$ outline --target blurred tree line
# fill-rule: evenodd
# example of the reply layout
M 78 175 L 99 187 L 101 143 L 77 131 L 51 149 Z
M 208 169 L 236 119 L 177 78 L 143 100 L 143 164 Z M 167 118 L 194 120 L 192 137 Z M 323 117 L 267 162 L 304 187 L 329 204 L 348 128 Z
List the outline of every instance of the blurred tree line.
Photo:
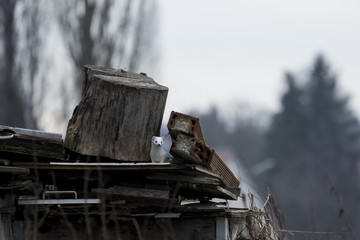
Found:
M 287 229 L 314 231 L 343 232 L 352 232 L 359 235 L 358 224 L 360 220 L 360 196 L 358 167 L 360 158 L 360 127 L 358 119 L 349 107 L 349 98 L 340 93 L 337 82 L 337 77 L 324 57 L 320 54 L 315 60 L 310 69 L 305 75 L 298 75 L 288 72 L 284 76 L 287 89 L 281 99 L 281 110 L 271 117 L 268 125 L 261 124 L 260 118 L 267 118 L 267 114 L 249 114 L 245 111 L 245 119 L 241 114 L 241 108 L 233 107 L 238 112 L 237 117 L 233 118 L 226 115 L 221 116 L 221 108 L 215 107 L 206 113 L 191 113 L 200 118 L 207 142 L 212 146 L 226 146 L 232 148 L 253 173 L 260 192 L 265 195 L 269 191 L 275 196 L 285 217 Z M 254 169 L 260 165 L 267 166 L 260 171 Z M 229 123 L 233 126 L 229 130 L 225 130 Z
M 66 124 L 75 105 L 79 100 L 81 94 L 82 72 L 84 64 L 102 65 L 117 68 L 122 67 L 129 71 L 136 71 L 156 64 L 155 40 L 157 35 L 156 26 L 156 1 L 135 0 L 103 0 L 95 1 L 89 0 L 67 1 L 23 0 L 1 0 L 0 5 L 0 68 L 2 73 L 0 77 L 0 107 L 3 111 L 0 115 L 0 124 L 31 128 L 41 128 L 41 121 L 45 112 L 54 112 L 53 120 L 58 124 Z M 57 49 L 63 49 L 63 55 L 59 57 Z
M 277 194 L 284 211 L 288 218 L 288 228 L 311 229 L 315 231 L 351 231 L 350 222 L 356 227 L 359 220 L 359 178 L 357 167 L 360 157 L 360 126 L 358 120 L 348 106 L 348 97 L 342 96 L 337 87 L 337 78 L 322 55 L 316 58 L 304 85 L 301 87 L 293 74 L 287 73 L 285 77 L 288 89 L 282 98 L 282 110 L 274 116 L 266 136 L 266 145 L 264 151 L 264 156 L 274 158 L 278 165 L 264 175 L 264 179 Z

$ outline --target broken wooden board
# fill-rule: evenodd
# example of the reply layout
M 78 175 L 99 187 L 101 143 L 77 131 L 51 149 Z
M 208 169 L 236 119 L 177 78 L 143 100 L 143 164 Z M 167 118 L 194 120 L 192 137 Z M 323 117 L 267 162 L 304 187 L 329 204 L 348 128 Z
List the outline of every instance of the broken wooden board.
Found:
M 51 137 L 47 138 L 48 136 L 46 133 L 42 134 L 42 137 L 28 135 L 13 133 L 11 138 L 7 139 L 0 139 L 0 159 L 6 159 L 12 161 L 34 161 L 34 157 L 38 161 L 46 158 L 47 161 L 56 160 L 64 160 L 64 154 L 62 142 L 61 138 L 55 137 L 50 133 Z M 2 127 L 0 130 L 4 130 Z M 27 132 L 31 132 L 30 130 Z
M 179 192 L 180 196 L 184 192 L 188 192 L 188 196 L 204 197 L 213 198 L 218 198 L 232 200 L 237 200 L 238 196 L 236 193 L 220 186 L 213 185 L 195 184 L 181 184 L 181 186 Z
M 170 152 L 173 156 L 187 160 L 195 163 L 200 164 L 209 168 L 220 175 L 221 179 L 227 187 L 238 187 L 240 182 L 239 181 L 232 172 L 231 170 L 220 157 L 215 150 L 211 149 L 208 145 L 198 139 L 188 135 L 182 133 L 178 133 L 176 137 L 172 139 L 173 143 L 171 147 Z
M 183 182 L 199 184 L 201 184 L 220 185 L 220 181 L 218 178 L 210 177 L 203 176 L 203 177 L 198 176 L 194 176 L 182 174 L 166 173 L 151 173 L 145 175 L 145 179 L 157 180 L 168 181 L 179 182 Z
M 117 195 L 127 197 L 150 198 L 153 199 L 168 199 L 170 198 L 170 194 L 169 190 L 150 189 L 148 188 L 135 188 L 127 187 L 115 186 L 107 189 L 92 189 L 93 194 L 94 193 L 104 193 L 108 195 Z
M 21 128 L 13 127 L 2 125 L 0 125 L 0 129 L 11 131 L 14 134 L 22 135 L 27 136 L 40 138 L 49 140 L 57 142 L 61 142 L 62 140 L 62 134 L 49 132 L 31 129 Z

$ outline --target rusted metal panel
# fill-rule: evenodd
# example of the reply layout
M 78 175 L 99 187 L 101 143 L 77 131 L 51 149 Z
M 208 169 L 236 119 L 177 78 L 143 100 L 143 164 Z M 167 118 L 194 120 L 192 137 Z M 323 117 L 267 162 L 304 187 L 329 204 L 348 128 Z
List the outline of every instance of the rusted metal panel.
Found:
M 182 133 L 178 133 L 177 137 L 173 139 L 173 144 L 169 152 L 174 156 L 188 160 L 193 162 L 199 164 L 203 165 L 211 169 L 219 174 L 221 179 L 227 187 L 239 187 L 239 181 L 225 163 L 216 152 L 209 146 L 195 137 L 189 136 Z
M 204 142 L 205 142 L 203 131 L 201 127 L 199 119 L 191 116 L 180 113 L 173 111 L 172 110 L 167 126 L 170 133 L 173 138 L 176 137 L 179 132 L 185 133 L 198 139 Z

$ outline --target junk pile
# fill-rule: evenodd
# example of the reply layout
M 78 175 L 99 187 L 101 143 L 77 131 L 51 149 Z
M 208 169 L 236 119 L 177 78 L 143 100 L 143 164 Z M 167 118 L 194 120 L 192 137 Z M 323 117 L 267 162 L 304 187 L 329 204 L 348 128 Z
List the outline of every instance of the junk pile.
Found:
M 143 229 L 152 229 L 152 239 L 162 239 L 158 233 L 163 228 L 150 228 L 142 218 L 177 218 L 177 228 L 171 228 L 179 235 L 179 239 L 188 239 L 201 228 L 200 236 L 204 239 L 213 239 L 221 233 L 224 236 L 216 239 L 227 239 L 230 230 L 226 229 L 232 219 L 243 222 L 242 236 L 246 239 L 250 238 L 245 221 L 249 216 L 262 215 L 259 211 L 248 209 L 232 209 L 227 207 L 227 200 L 237 200 L 240 194 L 239 181 L 216 152 L 206 143 L 199 119 L 177 112 L 172 112 L 167 125 L 172 141 L 170 152 L 177 161 L 162 163 L 151 163 L 150 158 L 151 137 L 159 134 L 168 88 L 159 85 L 147 76 L 114 69 L 95 66 L 84 66 L 84 76 L 83 95 L 69 122 L 66 136 L 64 140 L 61 134 L 57 134 L 28 129 L 0 126 L 0 197 L 0 217 L 7 220 L 0 221 L 0 228 L 7 229 L 14 224 L 32 219 L 29 223 L 33 224 L 37 221 L 34 214 L 42 216 L 43 221 L 57 229 L 63 218 L 75 225 L 83 220 L 87 226 L 105 219 L 123 222 L 128 218 L 143 220 Z M 49 239 L 52 233 L 51 228 L 47 227 L 45 232 L 35 234 L 33 239 Z M 23 231 L 37 227 L 21 225 Z M 92 234 L 82 232 L 84 239 Z M 64 239 L 68 239 L 72 232 L 64 235 Z M 212 198 L 224 199 L 216 202 Z M 100 233 L 103 225 L 98 224 L 99 228 Z M 198 225 L 192 223 L 199 220 Z M 187 230 L 182 231 L 181 225 Z

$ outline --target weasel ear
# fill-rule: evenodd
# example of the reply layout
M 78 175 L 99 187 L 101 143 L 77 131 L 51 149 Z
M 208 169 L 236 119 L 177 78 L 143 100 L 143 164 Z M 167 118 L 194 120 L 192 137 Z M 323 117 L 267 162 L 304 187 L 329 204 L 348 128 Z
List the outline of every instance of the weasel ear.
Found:
M 152 138 L 152 142 L 155 138 L 155 137 L 154 135 Z

